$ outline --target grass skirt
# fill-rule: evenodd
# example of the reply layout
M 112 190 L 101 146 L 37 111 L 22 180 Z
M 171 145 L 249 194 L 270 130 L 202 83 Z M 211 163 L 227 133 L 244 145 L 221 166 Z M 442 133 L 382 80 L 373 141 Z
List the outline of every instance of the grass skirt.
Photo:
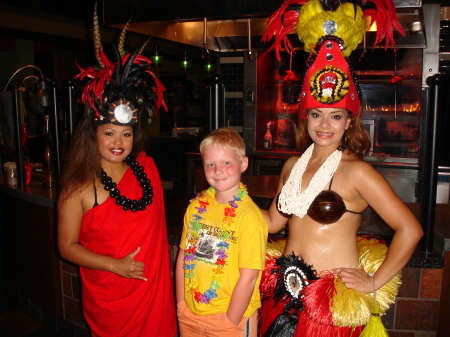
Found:
M 283 334 L 287 336 L 305 337 L 316 336 L 358 336 L 371 317 L 371 308 L 374 302 L 374 293 L 361 293 L 355 290 L 347 288 L 339 279 L 330 273 L 321 273 L 319 280 L 313 280 L 302 290 L 301 299 L 303 303 L 303 309 L 298 316 L 298 323 L 295 332 Z M 262 278 L 260 287 L 263 303 L 262 302 L 260 329 L 263 336 L 272 323 L 283 311 L 284 306 L 289 304 L 292 299 L 288 294 L 280 298 L 274 298 L 273 293 L 278 279 L 283 276 L 280 272 L 280 268 L 276 263 L 276 259 L 281 256 L 284 248 L 285 240 L 281 240 L 274 242 L 270 242 L 266 251 L 266 266 Z M 388 247 L 377 238 L 359 236 L 357 242 L 360 263 L 367 273 L 375 273 L 385 258 Z M 394 301 L 401 283 L 401 272 L 377 291 L 377 300 L 380 304 L 380 312 L 383 316 L 386 311 Z

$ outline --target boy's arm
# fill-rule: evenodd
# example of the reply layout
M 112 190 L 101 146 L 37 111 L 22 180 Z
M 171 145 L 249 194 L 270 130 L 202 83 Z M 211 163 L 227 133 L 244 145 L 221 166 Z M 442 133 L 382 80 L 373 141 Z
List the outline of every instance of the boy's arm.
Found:
M 229 320 L 236 325 L 238 325 L 244 314 L 250 302 L 260 271 L 255 269 L 240 268 L 240 276 L 233 291 L 228 309 L 226 313 Z
M 180 248 L 179 248 L 178 257 L 177 257 L 175 274 L 176 284 L 176 299 L 177 303 L 179 303 L 184 300 L 184 271 L 183 267 L 184 259 L 184 249 Z

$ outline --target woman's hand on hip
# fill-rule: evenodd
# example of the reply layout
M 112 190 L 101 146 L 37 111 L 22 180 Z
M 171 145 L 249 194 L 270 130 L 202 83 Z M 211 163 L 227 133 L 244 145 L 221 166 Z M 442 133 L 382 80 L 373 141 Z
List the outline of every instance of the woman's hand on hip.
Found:
M 374 292 L 372 276 L 367 273 L 362 269 L 348 268 L 337 268 L 330 271 L 338 276 L 347 288 L 353 289 L 363 293 L 369 293 Z

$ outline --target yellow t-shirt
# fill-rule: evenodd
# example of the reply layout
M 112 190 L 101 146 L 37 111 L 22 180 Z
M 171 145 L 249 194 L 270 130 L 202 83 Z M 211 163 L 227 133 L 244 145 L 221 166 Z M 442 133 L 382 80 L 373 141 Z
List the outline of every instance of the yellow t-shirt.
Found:
M 203 214 L 196 209 L 202 206 L 198 200 L 192 202 L 188 207 L 185 215 L 180 247 L 185 250 L 185 261 L 184 265 L 185 281 L 185 301 L 190 310 L 198 315 L 208 315 L 226 312 L 228 308 L 233 290 L 240 276 L 239 268 L 255 269 L 263 271 L 265 262 L 265 251 L 267 240 L 268 230 L 266 222 L 259 208 L 247 194 L 241 200 L 236 202 L 235 217 L 226 217 L 230 220 L 224 235 L 223 226 L 224 213 L 226 208 L 231 208 L 230 204 L 218 204 L 214 196 L 210 198 Z M 248 307 L 244 314 L 245 317 L 251 317 L 261 305 L 259 287 L 261 272 L 260 273 Z

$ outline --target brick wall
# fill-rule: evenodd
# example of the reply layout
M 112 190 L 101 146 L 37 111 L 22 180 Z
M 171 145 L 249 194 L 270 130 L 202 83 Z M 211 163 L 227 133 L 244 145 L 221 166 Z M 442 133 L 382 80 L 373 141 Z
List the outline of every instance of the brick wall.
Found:
M 81 294 L 81 287 L 78 270 L 77 266 L 61 261 L 63 298 L 64 314 L 63 318 L 66 322 L 65 326 L 59 323 L 57 329 L 58 333 L 65 332 L 60 336 L 73 337 L 88 336 L 88 329 L 82 313 L 80 296 Z
M 443 269 L 413 268 L 405 268 L 403 271 L 403 283 L 401 287 L 395 303 L 388 311 L 386 315 L 382 318 L 383 322 L 387 328 L 390 337 L 432 337 L 436 336 L 439 314 L 440 298 L 443 275 Z

